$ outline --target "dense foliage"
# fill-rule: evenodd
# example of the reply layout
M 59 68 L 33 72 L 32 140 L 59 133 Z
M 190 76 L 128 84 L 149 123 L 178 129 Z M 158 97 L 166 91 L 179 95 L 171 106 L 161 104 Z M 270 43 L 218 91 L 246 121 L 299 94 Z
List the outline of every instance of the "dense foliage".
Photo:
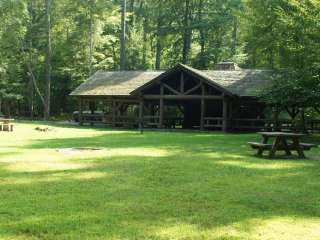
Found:
M 291 91 L 285 91 L 290 102 L 296 94 L 303 96 L 303 104 L 319 110 L 319 85 L 320 49 L 317 45 L 320 35 L 319 16 L 320 4 L 319 0 L 215 0 L 152 0 L 65 0 L 61 1 L 43 0 L 1 0 L 0 5 L 0 15 L 2 20 L 0 24 L 0 97 L 2 112 L 42 116 L 47 104 L 51 105 L 51 114 L 59 114 L 71 111 L 74 107 L 73 100 L 67 94 L 97 69 L 118 70 L 122 62 L 122 69 L 167 69 L 180 62 L 202 69 L 213 68 L 216 62 L 226 59 L 232 59 L 244 67 L 294 71 L 290 78 L 277 78 L 276 84 L 290 87 Z M 266 91 L 264 98 L 273 100 L 281 98 L 283 91 Z M 300 93 L 301 87 L 307 94 Z M 121 21 L 121 16 L 125 16 L 125 21 Z M 121 37 L 125 31 L 125 38 Z
M 248 35 L 246 36 L 248 53 L 248 65 L 254 67 L 262 67 L 267 66 L 275 71 L 273 84 L 268 87 L 262 94 L 266 101 L 280 110 L 286 110 L 292 119 L 294 119 L 307 111 L 311 114 L 315 110 L 319 113 L 320 75 L 320 50 L 319 46 L 320 30 L 320 1 L 272 0 L 265 1 L 259 0 L 251 0 L 247 5 L 250 9 L 250 14 L 247 20 L 250 21 Z

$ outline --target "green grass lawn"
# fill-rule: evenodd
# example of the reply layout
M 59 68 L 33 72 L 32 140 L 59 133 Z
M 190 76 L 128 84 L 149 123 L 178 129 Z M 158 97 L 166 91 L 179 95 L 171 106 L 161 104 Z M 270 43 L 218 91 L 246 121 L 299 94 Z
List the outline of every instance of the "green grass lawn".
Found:
M 164 240 L 211 239 L 215 240 L 262 239 L 291 239 L 320 239 L 320 148 L 307 153 L 309 159 L 305 160 L 292 159 L 272 160 L 256 158 L 245 142 L 259 139 L 257 134 L 187 133 L 146 132 L 142 135 L 134 131 L 116 131 L 105 129 L 96 129 L 51 125 L 52 131 L 46 132 L 39 132 L 33 129 L 40 124 L 19 123 L 13 132 L 0 132 L 0 239 L 149 239 Z M 104 149 L 97 151 L 70 152 L 67 148 L 73 147 L 96 147 Z M 318 142 L 315 136 L 312 141 Z

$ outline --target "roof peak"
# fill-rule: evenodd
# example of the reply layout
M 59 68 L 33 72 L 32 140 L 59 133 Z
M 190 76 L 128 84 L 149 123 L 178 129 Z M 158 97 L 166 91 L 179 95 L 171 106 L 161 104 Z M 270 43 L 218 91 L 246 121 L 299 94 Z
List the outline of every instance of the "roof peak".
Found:
M 232 63 L 236 65 L 237 67 L 236 67 L 233 69 L 225 68 L 224 70 L 223 68 L 217 69 L 200 69 L 190 66 L 186 64 L 180 63 L 176 64 L 174 67 L 164 70 L 166 69 L 158 70 L 154 69 L 140 70 L 103 70 L 101 69 L 96 71 L 93 75 L 101 73 L 135 73 L 133 72 L 140 73 L 162 73 L 174 68 L 181 67 L 185 69 L 187 69 L 195 71 L 206 72 L 210 71 L 231 72 L 248 72 L 253 71 L 260 72 L 265 71 L 269 71 L 271 70 L 257 69 L 245 69 L 238 67 L 239 66 L 237 64 L 232 62 L 228 62 L 224 61 L 225 62 L 221 62 L 221 64 L 225 64 Z

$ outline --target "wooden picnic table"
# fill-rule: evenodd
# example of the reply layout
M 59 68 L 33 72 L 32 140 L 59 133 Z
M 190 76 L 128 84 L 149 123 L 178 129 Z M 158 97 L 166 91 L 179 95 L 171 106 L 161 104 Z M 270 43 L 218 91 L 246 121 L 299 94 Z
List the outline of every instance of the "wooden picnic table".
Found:
M 8 118 L 0 118 L 0 130 L 3 131 L 13 131 L 13 123 L 11 123 L 15 120 L 14 119 Z
M 15 120 L 11 118 L 0 118 L 0 122 L 9 123 Z
M 262 137 L 262 143 L 252 142 L 248 142 L 253 148 L 258 150 L 257 153 L 258 156 L 262 156 L 264 151 L 269 151 L 269 157 L 274 158 L 277 151 L 284 151 L 288 157 L 292 155 L 291 151 L 297 151 L 299 158 L 305 158 L 304 150 L 309 150 L 313 147 L 317 146 L 313 144 L 303 143 L 302 144 L 300 140 L 305 134 L 285 132 L 258 132 Z M 268 142 L 270 138 L 274 139 L 270 145 Z

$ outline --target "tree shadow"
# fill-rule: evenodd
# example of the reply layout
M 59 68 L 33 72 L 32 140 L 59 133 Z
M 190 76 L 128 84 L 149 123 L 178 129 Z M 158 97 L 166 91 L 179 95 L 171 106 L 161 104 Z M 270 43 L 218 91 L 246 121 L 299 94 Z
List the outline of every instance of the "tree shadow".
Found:
M 106 156 L 75 160 L 90 163 L 87 167 L 76 169 L 45 171 L 35 173 L 7 171 L 3 165 L 0 171 L 0 178 L 30 179 L 24 183 L 7 183 L 1 185 L 0 196 L 0 236 L 17 236 L 40 239 L 124 239 L 179 239 L 178 235 L 160 235 L 159 231 L 182 225 L 195 226 L 195 238 L 201 238 L 201 231 L 214 231 L 218 228 L 240 223 L 246 223 L 253 219 L 267 219 L 281 216 L 285 217 L 320 218 L 320 207 L 317 203 L 320 198 L 319 170 L 320 162 L 315 161 L 285 160 L 272 161 L 255 158 L 246 143 L 255 135 L 186 134 L 148 133 L 141 135 L 129 131 L 126 135 L 110 133 L 92 137 L 37 140 L 30 144 L 20 148 L 31 149 L 48 149 L 75 147 L 105 147 L 112 149 L 137 148 L 137 156 Z M 144 148 L 166 149 L 172 153 L 165 156 L 149 156 L 139 155 L 139 151 Z M 255 227 L 253 223 L 244 230 L 249 232 Z

